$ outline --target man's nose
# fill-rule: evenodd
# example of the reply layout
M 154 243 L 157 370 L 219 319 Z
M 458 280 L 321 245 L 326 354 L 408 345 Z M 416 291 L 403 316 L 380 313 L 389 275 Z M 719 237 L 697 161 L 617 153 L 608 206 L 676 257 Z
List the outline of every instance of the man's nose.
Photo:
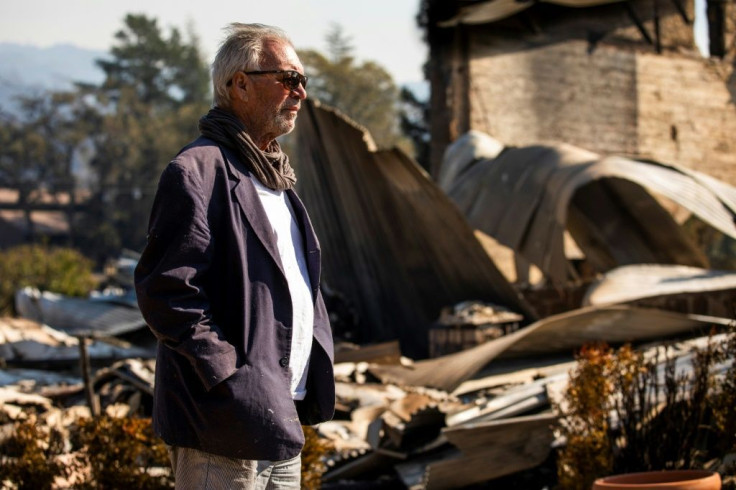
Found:
M 296 94 L 297 98 L 301 100 L 303 100 L 307 98 L 307 93 L 305 87 L 301 84 L 299 84 L 297 88 L 291 91 L 291 95 Z

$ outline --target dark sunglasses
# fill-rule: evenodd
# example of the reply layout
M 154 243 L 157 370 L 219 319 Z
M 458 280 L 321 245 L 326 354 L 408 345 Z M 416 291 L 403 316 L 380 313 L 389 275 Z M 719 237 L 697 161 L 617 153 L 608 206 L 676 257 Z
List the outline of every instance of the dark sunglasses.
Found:
M 288 89 L 291 91 L 297 90 L 300 84 L 306 89 L 308 78 L 305 76 L 294 70 L 269 70 L 267 71 L 258 71 L 242 72 L 248 75 L 278 74 L 282 75 L 278 80 Z

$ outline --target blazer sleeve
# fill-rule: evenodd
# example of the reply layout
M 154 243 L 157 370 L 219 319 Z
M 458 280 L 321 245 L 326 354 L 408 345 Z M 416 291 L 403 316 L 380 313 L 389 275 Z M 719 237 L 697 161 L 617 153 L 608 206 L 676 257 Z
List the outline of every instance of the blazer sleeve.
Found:
M 220 327 L 212 320 L 210 304 L 204 285 L 211 266 L 214 245 L 208 220 L 208 193 L 202 189 L 202 175 L 189 167 L 180 165 L 176 160 L 167 166 L 162 175 L 152 209 L 148 232 L 148 241 L 135 271 L 135 284 L 138 303 L 146 322 L 161 343 L 185 357 L 192 365 L 207 391 L 237 371 L 237 354 Z

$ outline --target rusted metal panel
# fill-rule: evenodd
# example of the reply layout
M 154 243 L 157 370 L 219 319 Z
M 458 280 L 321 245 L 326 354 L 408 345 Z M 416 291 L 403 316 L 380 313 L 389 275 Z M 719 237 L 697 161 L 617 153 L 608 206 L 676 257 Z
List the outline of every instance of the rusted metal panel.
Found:
M 399 339 L 403 353 L 415 358 L 426 357 L 428 350 L 427 329 L 437 319 L 442 308 L 470 298 L 503 305 L 529 319 L 535 317 L 532 310 L 494 265 L 455 206 L 418 165 L 399 150 L 374 151 L 367 132 L 338 113 L 308 101 L 302 111 L 298 128 L 298 149 L 295 165 L 299 180 L 297 186 L 309 209 L 323 249 L 325 282 L 332 288 L 341 292 L 358 310 L 361 320 L 361 342 Z

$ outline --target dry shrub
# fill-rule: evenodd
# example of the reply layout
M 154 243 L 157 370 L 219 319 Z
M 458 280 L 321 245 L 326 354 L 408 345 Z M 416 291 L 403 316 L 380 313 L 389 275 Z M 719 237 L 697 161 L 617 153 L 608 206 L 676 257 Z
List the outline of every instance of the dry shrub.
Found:
M 74 489 L 99 489 L 103 490 L 135 488 L 147 490 L 173 488 L 173 480 L 169 470 L 168 452 L 163 442 L 153 434 L 150 419 L 136 418 L 114 418 L 106 416 L 95 418 L 79 418 L 70 429 L 70 445 L 59 430 L 39 423 L 35 416 L 31 416 L 28 420 L 15 424 L 14 432 L 0 448 L 0 487 L 41 490 L 55 488 L 68 488 L 69 482 L 74 482 Z
M 301 488 L 307 490 L 318 490 L 321 486 L 321 478 L 327 468 L 325 462 L 325 457 L 330 451 L 334 450 L 334 445 L 329 441 L 320 437 L 315 429 L 309 426 L 303 426 L 305 438 L 305 444 L 302 451 L 301 462 Z
M 68 477 L 73 470 L 73 466 L 68 466 L 59 461 L 57 457 L 64 452 L 64 444 L 63 437 L 59 431 L 39 424 L 36 416 L 30 416 L 27 420 L 17 424 L 14 432 L 9 439 L 5 441 L 0 449 L 0 484 L 13 483 L 19 490 L 40 490 L 51 489 L 57 477 L 62 478 Z
M 150 419 L 129 417 L 119 418 L 103 416 L 95 418 L 78 420 L 76 429 L 73 433 L 73 445 L 78 448 L 85 465 L 89 467 L 91 475 L 90 480 L 79 488 L 111 489 L 130 488 L 150 490 L 173 487 L 173 477 L 168 469 L 169 465 L 168 452 L 163 442 L 153 432 Z
M 578 364 L 571 374 L 564 405 L 559 408 L 562 415 L 559 420 L 560 431 L 566 437 L 567 443 L 565 448 L 558 457 L 558 478 L 560 487 L 568 489 L 590 489 L 596 475 L 609 474 L 612 468 L 612 442 L 609 436 L 610 429 L 607 404 L 614 388 L 608 377 L 613 363 L 613 354 L 609 347 L 603 344 L 591 344 L 583 347 L 578 356 Z
M 79 490 L 92 489 L 104 490 L 123 489 L 134 489 L 148 490 L 169 489 L 174 487 L 167 446 L 154 434 L 149 418 L 103 416 L 94 418 L 78 418 L 70 429 L 70 444 L 66 443 L 60 431 L 38 423 L 34 415 L 26 421 L 15 424 L 13 435 L 0 448 L 0 488 L 17 488 L 21 490 L 42 490 L 54 488 L 67 488 L 70 481 L 74 482 L 74 488 Z M 302 453 L 302 489 L 313 490 L 321 488 L 321 477 L 326 470 L 325 455 L 334 449 L 332 442 L 320 437 L 313 427 L 304 426 L 305 444 Z
M 567 441 L 558 458 L 558 482 L 562 489 L 589 489 L 596 478 L 610 474 L 670 469 L 720 469 L 724 477 L 733 473 L 736 468 L 718 468 L 717 462 L 736 450 L 736 331 L 732 327 L 724 342 L 716 343 L 711 336 L 705 348 L 694 350 L 690 370 L 685 370 L 661 348 L 654 357 L 647 358 L 627 345 L 615 351 L 604 345 L 585 346 L 579 353 L 577 366 L 571 373 L 564 401 L 557 407 L 560 414 L 558 429 Z

